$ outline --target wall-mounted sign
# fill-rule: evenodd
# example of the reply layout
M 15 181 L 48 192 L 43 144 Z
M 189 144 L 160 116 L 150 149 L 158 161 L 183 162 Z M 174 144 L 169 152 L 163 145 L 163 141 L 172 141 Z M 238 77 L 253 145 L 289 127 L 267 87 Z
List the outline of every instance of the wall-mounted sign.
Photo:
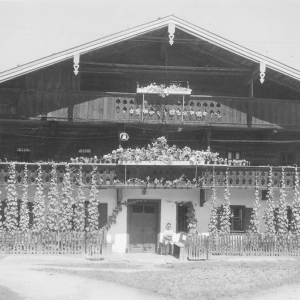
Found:
M 128 141 L 129 137 L 129 136 L 126 132 L 122 132 L 121 134 L 120 132 L 120 140 L 123 141 Z

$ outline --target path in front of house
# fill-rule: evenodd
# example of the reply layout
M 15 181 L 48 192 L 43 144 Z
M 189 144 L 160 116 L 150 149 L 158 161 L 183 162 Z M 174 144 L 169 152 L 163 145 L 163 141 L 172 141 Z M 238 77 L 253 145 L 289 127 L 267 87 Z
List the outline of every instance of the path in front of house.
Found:
M 11 255 L 0 259 L 0 285 L 8 288 L 12 291 L 16 293 L 25 300 L 83 300 L 81 299 L 89 300 L 106 299 L 115 300 L 119 299 L 126 300 L 128 299 L 133 300 L 165 300 L 166 298 L 153 294 L 148 293 L 113 283 L 90 279 L 72 275 L 52 273 L 50 270 L 39 271 L 39 269 L 66 264 L 76 264 L 81 263 L 86 264 L 90 262 L 81 256 L 65 256 L 17 255 Z
M 136 290 L 136 289 L 113 283 L 95 280 L 89 278 L 56 272 L 52 272 L 51 269 L 66 269 L 65 265 L 68 264 L 67 269 L 80 270 L 88 269 L 89 270 L 98 269 L 96 265 L 104 263 L 106 266 L 101 267 L 101 271 L 123 272 L 125 277 L 127 272 L 139 271 L 139 269 L 126 268 L 106 269 L 107 262 L 113 262 L 113 263 L 130 261 L 132 263 L 136 262 L 143 265 L 143 271 L 158 271 L 159 273 L 160 268 L 155 268 L 154 264 L 171 263 L 175 261 L 170 257 L 143 254 L 141 255 L 114 255 L 102 262 L 88 261 L 83 256 L 69 255 L 64 255 L 60 256 L 52 255 L 13 255 L 0 258 L 0 286 L 3 286 L 18 294 L 24 300 L 89 300 L 106 299 L 115 300 L 119 299 L 126 300 L 167 300 L 164 297 L 154 294 Z M 245 294 L 229 298 L 233 300 L 300 300 L 300 285 L 285 285 L 273 289 L 260 291 L 259 294 Z M 273 257 L 219 257 L 214 260 L 237 261 L 269 261 L 281 259 Z

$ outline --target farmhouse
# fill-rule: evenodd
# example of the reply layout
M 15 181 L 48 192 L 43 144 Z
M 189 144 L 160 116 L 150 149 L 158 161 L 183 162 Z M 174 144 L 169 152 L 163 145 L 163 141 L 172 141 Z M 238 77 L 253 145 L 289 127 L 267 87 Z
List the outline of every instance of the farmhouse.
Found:
M 187 219 L 193 219 L 197 232 L 208 232 L 211 208 L 215 204 L 219 209 L 224 203 L 224 191 L 230 192 L 230 227 L 232 232 L 244 232 L 248 229 L 255 199 L 255 185 L 258 192 L 261 217 L 266 207 L 268 191 L 273 186 L 275 200 L 279 199 L 279 189 L 285 185 L 286 201 L 291 206 L 296 184 L 300 137 L 300 71 L 294 69 L 236 44 L 174 16 L 169 16 L 32 62 L 0 73 L 0 148 L 1 214 L 4 228 L 8 194 L 8 162 L 15 161 L 16 191 L 20 210 L 24 188 L 24 176 L 27 175 L 30 222 L 34 219 L 33 201 L 38 184 L 38 168 L 43 169 L 40 181 L 43 185 L 45 208 L 49 212 L 51 180 L 51 161 L 57 162 L 58 193 L 64 193 L 62 184 L 68 163 L 71 185 L 70 200 L 78 202 L 78 169 L 82 167 L 82 181 L 87 215 L 91 191 L 95 188 L 95 199 L 98 209 L 98 228 L 110 223 L 107 235 L 114 252 L 155 252 L 157 247 L 157 237 L 169 222 L 175 232 L 187 231 Z M 266 228 L 261 220 L 260 231 Z

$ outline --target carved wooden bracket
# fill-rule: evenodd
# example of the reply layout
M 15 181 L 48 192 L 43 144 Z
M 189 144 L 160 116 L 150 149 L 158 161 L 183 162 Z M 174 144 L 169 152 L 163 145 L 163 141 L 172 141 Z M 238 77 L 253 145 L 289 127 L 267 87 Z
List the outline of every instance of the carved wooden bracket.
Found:
M 175 23 L 169 23 L 168 26 L 169 37 L 169 41 L 170 45 L 173 45 L 174 41 L 172 40 L 174 40 L 175 28 Z
M 79 72 L 79 66 L 80 54 L 78 53 L 74 55 L 73 61 L 74 65 L 73 64 L 74 68 L 74 73 L 76 76 Z
M 260 79 L 261 85 L 265 80 L 266 64 L 267 63 L 261 62 L 260 62 Z

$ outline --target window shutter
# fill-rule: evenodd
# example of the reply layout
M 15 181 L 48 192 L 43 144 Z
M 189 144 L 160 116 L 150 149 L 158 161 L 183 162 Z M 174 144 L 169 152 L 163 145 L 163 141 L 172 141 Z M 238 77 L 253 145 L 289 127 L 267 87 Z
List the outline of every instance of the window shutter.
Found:
M 204 207 L 203 206 L 206 201 L 206 196 L 205 189 L 200 189 L 200 207 Z
M 108 204 L 106 203 L 99 203 L 98 207 L 99 217 L 98 221 L 99 223 L 99 228 L 101 228 L 107 223 L 108 219 Z

